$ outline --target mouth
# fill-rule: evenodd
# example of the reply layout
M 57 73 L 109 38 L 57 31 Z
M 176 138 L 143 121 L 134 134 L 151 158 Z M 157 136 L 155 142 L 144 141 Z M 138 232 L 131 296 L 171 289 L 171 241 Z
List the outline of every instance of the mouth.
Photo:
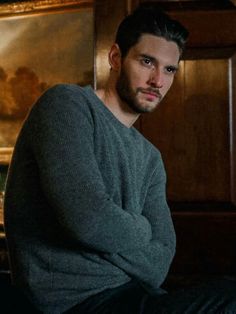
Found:
M 162 97 L 159 91 L 148 90 L 146 89 L 141 89 L 140 92 L 144 94 L 147 98 L 147 100 L 153 101 L 157 99 L 157 97 L 160 101 L 162 98 Z

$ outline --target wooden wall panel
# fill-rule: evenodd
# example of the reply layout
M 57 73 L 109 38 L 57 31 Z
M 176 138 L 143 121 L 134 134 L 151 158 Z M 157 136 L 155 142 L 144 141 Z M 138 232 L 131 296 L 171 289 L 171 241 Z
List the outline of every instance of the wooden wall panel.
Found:
M 229 131 L 229 110 L 228 67 L 228 60 L 197 60 L 193 61 L 186 61 L 185 74 L 185 98 L 184 103 L 186 107 L 187 114 L 186 118 L 187 126 L 186 130 L 184 134 L 187 140 L 186 144 L 191 155 L 187 162 L 192 172 L 193 177 L 191 186 L 192 200 L 209 201 L 230 201 L 230 167 L 229 150 L 230 146 Z
M 120 22 L 123 18 L 128 12 L 129 8 L 129 1 L 127 0 L 112 1 L 106 0 L 96 0 L 95 3 L 95 70 L 96 76 L 95 83 L 95 87 L 98 88 L 104 85 L 109 72 L 109 66 L 107 57 L 109 49 L 112 44 L 113 43 L 117 27 Z
M 236 53 L 235 53 L 230 60 L 229 82 L 230 90 L 230 136 L 231 140 L 230 141 L 230 152 L 231 174 L 231 197 L 232 201 L 236 206 Z
M 165 162 L 168 175 L 168 196 L 170 201 L 230 201 L 230 159 L 229 150 L 230 146 L 229 129 L 229 106 L 228 73 L 228 60 L 196 60 L 194 61 L 182 61 L 180 69 L 175 82 L 169 94 L 154 114 L 148 115 L 143 115 L 141 119 L 142 131 L 145 136 L 156 146 L 161 150 Z
M 173 17 L 182 22 L 188 29 L 190 33 L 190 35 L 188 43 L 188 47 L 221 47 L 219 48 L 228 47 L 232 47 L 235 45 L 236 27 L 236 10 L 217 10 L 211 11 L 208 10 L 204 11 L 182 11 L 170 13 Z
M 236 212 L 203 212 L 177 212 L 173 213 L 173 217 L 175 228 L 177 235 L 177 252 L 170 271 L 171 274 L 182 274 L 189 275 L 193 274 L 204 275 L 236 275 L 235 262 L 236 264 L 236 252 L 235 248 L 236 236 Z
M 185 178 L 180 173 L 182 168 L 182 164 L 187 157 L 188 152 L 188 148 L 182 140 L 185 128 L 183 108 L 184 94 L 183 81 L 184 83 L 184 62 L 181 62 L 179 69 L 171 89 L 154 113 L 149 114 L 145 114 L 140 118 L 141 122 L 141 130 L 144 136 L 150 140 L 156 147 L 158 147 L 162 154 L 168 175 L 168 196 L 175 199 L 174 194 L 183 195 L 174 189 L 179 186 L 180 190 L 182 186 L 188 183 L 182 181 L 190 178 Z M 173 173 L 175 177 L 172 177 Z

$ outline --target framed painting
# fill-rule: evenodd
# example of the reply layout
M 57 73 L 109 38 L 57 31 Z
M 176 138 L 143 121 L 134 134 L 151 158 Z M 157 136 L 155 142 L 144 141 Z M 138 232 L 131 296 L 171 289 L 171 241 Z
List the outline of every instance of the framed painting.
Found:
M 0 4 L 0 164 L 9 164 L 14 146 L 16 140 L 23 122 L 33 104 L 47 88 L 59 83 L 70 83 L 82 85 L 94 85 L 94 63 L 93 4 L 92 0 L 83 1 L 51 0 L 39 1 L 25 1 Z

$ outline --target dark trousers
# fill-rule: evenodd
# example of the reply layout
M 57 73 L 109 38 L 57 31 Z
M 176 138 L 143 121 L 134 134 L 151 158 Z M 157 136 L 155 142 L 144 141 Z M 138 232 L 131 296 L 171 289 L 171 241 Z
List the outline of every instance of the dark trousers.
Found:
M 236 281 L 224 279 L 204 284 L 174 292 L 166 293 L 162 295 L 152 296 L 148 295 L 144 289 L 138 284 L 134 282 L 129 283 L 114 289 L 109 289 L 90 298 L 66 312 L 68 314 L 78 313 L 79 314 L 200 314 L 236 314 Z

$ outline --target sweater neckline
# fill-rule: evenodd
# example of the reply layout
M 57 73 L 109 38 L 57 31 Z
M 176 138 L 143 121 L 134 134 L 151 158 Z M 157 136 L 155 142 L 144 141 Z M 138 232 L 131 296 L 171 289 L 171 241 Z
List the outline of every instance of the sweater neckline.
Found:
M 92 86 L 88 85 L 84 87 L 85 91 L 89 96 L 93 98 L 97 106 L 98 105 L 99 105 L 99 109 L 106 113 L 106 115 L 109 115 L 109 118 L 113 120 L 115 124 L 116 123 L 119 126 L 124 130 L 126 130 L 126 132 L 132 132 L 134 128 L 133 126 L 129 127 L 128 127 L 117 119 L 114 114 L 110 111 L 96 94 Z

